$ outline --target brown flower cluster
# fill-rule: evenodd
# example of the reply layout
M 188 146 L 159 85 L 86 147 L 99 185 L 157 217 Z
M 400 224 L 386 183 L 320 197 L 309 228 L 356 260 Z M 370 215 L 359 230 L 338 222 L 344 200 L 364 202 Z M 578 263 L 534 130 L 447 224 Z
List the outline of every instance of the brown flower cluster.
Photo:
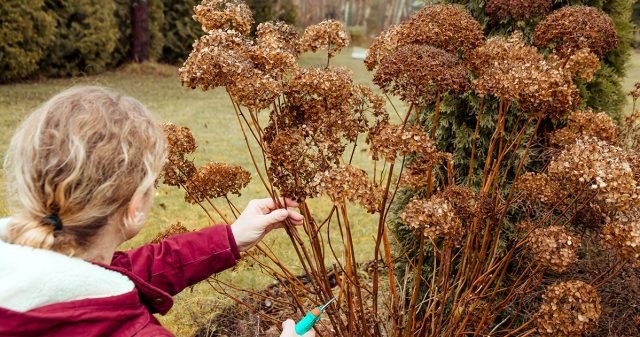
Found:
M 306 135 L 311 135 L 314 143 L 323 143 L 327 150 L 334 155 L 338 155 L 344 151 L 343 138 L 353 142 L 359 133 L 367 132 L 370 127 L 388 119 L 382 98 L 374 93 L 369 89 L 361 85 L 354 85 L 351 78 L 351 72 L 345 68 L 328 67 L 322 68 L 303 69 L 289 80 L 285 94 L 287 104 L 282 111 L 273 111 L 271 127 L 283 129 L 301 128 Z
M 371 128 L 367 140 L 370 145 L 370 150 L 373 160 L 378 160 L 384 158 L 389 161 L 394 161 L 399 157 L 412 155 L 411 161 L 406 167 L 405 173 L 402 178 L 402 185 L 414 189 L 418 189 L 427 185 L 429 174 L 435 165 L 445 160 L 452 160 L 451 154 L 438 151 L 433 140 L 430 137 L 420 126 L 412 125 L 403 126 L 390 124 L 386 122 L 382 122 Z
M 167 160 L 163 168 L 161 175 L 158 179 L 162 178 L 164 184 L 171 186 L 180 186 L 185 184 L 196 171 L 193 161 L 188 159 L 185 155 L 192 154 L 196 149 L 196 142 L 189 128 L 185 127 L 180 127 L 172 123 L 167 123 L 162 126 L 167 139 L 168 149 Z
M 478 207 L 480 203 L 480 195 L 472 189 L 468 187 L 457 185 L 448 186 L 444 191 L 443 191 L 438 194 L 451 205 L 459 219 L 468 224 L 472 223 L 478 212 Z
M 333 57 L 342 49 L 349 44 L 350 40 L 341 22 L 334 20 L 325 20 L 318 24 L 309 26 L 306 28 L 300 41 L 301 52 L 311 51 L 315 52 L 320 49 L 327 49 L 329 57 Z
M 191 54 L 180 69 L 180 79 L 183 84 L 193 89 L 200 88 L 205 91 L 212 87 L 224 86 L 236 102 L 251 109 L 260 110 L 270 106 L 284 90 L 283 74 L 297 70 L 298 46 L 298 35 L 294 28 L 283 23 L 263 23 L 257 29 L 255 42 L 238 31 L 217 29 L 209 31 L 194 44 Z
M 250 173 L 241 167 L 222 163 L 211 162 L 199 168 L 187 183 L 185 188 L 188 192 L 185 196 L 186 202 L 195 203 L 201 202 L 208 198 L 209 199 L 225 197 L 231 194 L 240 195 L 240 190 L 247 186 L 251 179 Z
M 520 192 L 523 199 L 530 204 L 538 202 L 546 206 L 554 206 L 562 203 L 565 194 L 558 183 L 551 179 L 544 173 L 527 172 L 518 178 L 515 184 L 515 188 Z
M 297 130 L 275 134 L 272 139 L 269 139 L 266 145 L 267 157 L 270 163 L 268 170 L 269 175 L 272 179 L 273 185 L 279 189 L 282 195 L 297 200 L 303 200 L 309 195 L 307 186 L 312 182 L 318 172 L 322 172 L 331 168 L 333 163 L 325 161 L 323 154 L 318 152 L 314 147 L 306 138 L 303 130 Z
M 594 288 L 588 284 L 581 281 L 567 281 L 548 287 L 543 297 L 543 302 L 538 313 L 536 322 L 540 335 L 544 337 L 579 337 L 594 328 L 601 313 L 601 308 L 599 296 Z
M 205 91 L 212 87 L 225 86 L 231 84 L 238 74 L 251 73 L 254 69 L 254 65 L 248 57 L 251 47 L 246 38 L 239 33 L 234 31 L 212 30 L 194 43 L 192 52 L 179 71 L 181 81 L 184 85 L 194 89 L 198 87 Z
M 429 47 L 449 53 L 457 60 L 459 53 L 468 53 L 484 42 L 484 35 L 480 24 L 464 10 L 459 7 L 451 5 L 429 5 L 417 12 L 408 20 L 398 25 L 390 27 L 379 35 L 371 44 L 364 62 L 368 70 L 374 70 L 386 57 L 386 62 L 396 63 L 400 67 L 404 62 L 405 53 L 396 54 L 397 49 L 403 46 L 410 45 Z M 429 60 L 423 60 L 428 67 Z M 423 54 L 428 55 L 424 50 Z M 395 57 L 390 56 L 395 53 Z
M 462 93 L 467 89 L 468 83 L 466 67 L 457 61 L 455 56 L 443 50 L 426 45 L 416 45 L 412 44 L 399 47 L 381 60 L 380 64 L 373 77 L 373 82 L 381 88 L 385 93 L 398 96 L 405 101 L 419 104 L 432 101 L 437 93 L 451 92 L 456 93 Z
M 387 123 L 380 123 L 377 127 L 371 130 L 367 140 L 370 145 L 370 151 L 374 160 L 377 160 L 383 157 L 390 161 L 394 161 L 398 157 L 414 153 L 424 158 L 429 158 L 436 154 L 437 150 L 435 144 L 428 134 L 418 126 L 410 125 L 404 127 Z
M 202 3 L 194 8 L 194 19 L 202 24 L 202 29 L 206 32 L 219 29 L 226 30 L 232 29 L 244 34 L 248 34 L 254 21 L 251 9 L 242 0 L 203 0 Z
M 345 165 L 347 166 L 334 168 L 328 171 L 317 174 L 314 180 L 310 186 L 314 191 L 316 195 L 322 194 L 326 194 L 333 200 L 335 205 L 341 205 L 347 200 L 358 204 L 363 207 L 370 213 L 375 213 L 380 209 L 383 193 L 379 186 L 372 182 L 365 171 L 354 167 L 350 165 Z
M 243 73 L 237 74 L 234 81 L 227 86 L 228 92 L 235 100 L 240 105 L 259 110 L 269 107 L 283 91 L 282 83 L 274 78 L 270 75 L 255 69 Z
M 406 166 L 401 181 L 402 186 L 415 190 L 427 187 L 429 183 L 429 173 L 438 165 L 445 161 L 453 162 L 453 156 L 451 153 L 443 152 L 431 152 L 427 153 L 416 153 L 416 156 L 412 157 L 410 161 Z
M 516 21 L 526 20 L 532 17 L 546 15 L 551 9 L 553 4 L 553 0 L 489 0 L 486 4 L 485 9 L 485 13 L 494 20 L 498 21 L 510 18 Z
M 389 119 L 382 98 L 364 86 L 352 84 L 350 72 L 343 68 L 325 67 L 301 70 L 289 79 L 285 93 L 286 103 L 271 111 L 269 125 L 266 127 L 264 137 L 267 149 L 267 155 L 270 162 L 269 172 L 274 178 L 274 185 L 281 189 L 284 195 L 301 200 L 309 194 L 307 188 L 319 173 L 325 172 L 337 166 L 346 148 L 347 143 L 355 141 L 360 133 L 364 133 Z
M 577 253 L 580 243 L 579 238 L 573 235 L 565 228 L 561 226 L 553 225 L 552 226 L 536 228 L 530 234 L 527 240 L 527 245 L 532 255 L 534 260 L 551 269 L 557 272 L 561 272 L 565 271 L 567 267 L 574 263 L 578 260 Z
M 157 234 L 151 242 L 151 243 L 156 244 L 161 242 L 161 241 L 171 237 L 177 235 L 189 232 L 189 230 L 183 225 L 179 222 L 175 224 L 172 224 L 168 227 L 162 231 Z
M 564 55 L 570 55 L 586 47 L 600 57 L 618 47 L 618 35 L 612 20 L 607 14 L 600 10 L 589 6 L 566 6 L 553 12 L 542 21 L 536 28 L 534 38 L 536 45 L 540 47 L 552 47 L 557 52 Z
M 484 34 L 481 25 L 465 10 L 461 7 L 453 5 L 429 5 L 418 11 L 405 22 L 401 23 L 399 29 L 400 29 L 399 38 L 400 45 L 413 44 L 428 45 L 448 52 L 456 55 L 461 52 L 465 54 L 479 46 L 484 40 Z
M 272 74 L 282 74 L 292 69 L 297 69 L 297 63 L 299 51 L 299 37 L 297 32 L 294 27 L 283 22 L 265 22 L 258 25 L 256 32 L 256 39 L 254 48 L 251 51 L 251 58 L 262 71 Z
M 401 215 L 402 221 L 414 229 L 422 232 L 422 234 L 433 239 L 441 237 L 457 240 L 461 238 L 464 234 L 461 222 L 455 213 L 453 206 L 445 199 L 441 196 L 434 195 L 427 200 L 423 199 L 413 199 L 407 205 Z
M 638 185 L 635 179 L 626 151 L 605 141 L 589 137 L 583 137 L 561 151 L 559 155 L 549 163 L 548 173 L 551 178 L 564 184 L 575 193 L 588 189 L 596 193 L 595 200 L 603 202 L 606 207 L 614 212 L 627 210 L 635 206 L 640 198 Z
M 584 136 L 588 136 L 602 140 L 614 145 L 617 143 L 619 130 L 615 122 L 604 112 L 596 113 L 589 109 L 585 111 L 577 110 L 570 115 L 566 127 L 558 130 L 553 133 L 551 139 L 551 144 L 562 147 L 574 144 L 576 141 Z
M 403 32 L 404 26 L 399 25 L 395 25 L 388 28 L 379 34 L 371 44 L 367 52 L 367 55 L 364 61 L 366 68 L 370 71 L 374 70 L 379 64 L 381 60 L 393 52 L 400 46 L 399 37 Z
M 603 242 L 609 247 L 618 252 L 621 257 L 632 262 L 636 266 L 640 265 L 640 223 L 635 219 L 621 218 L 605 225 L 603 231 Z
M 568 59 L 564 59 L 554 54 L 553 56 L 557 57 L 557 62 L 564 65 L 564 70 L 570 73 L 574 79 L 582 80 L 588 82 L 592 81 L 596 72 L 600 67 L 600 61 L 597 55 L 592 52 L 587 48 L 583 48 L 570 55 Z
M 508 100 L 517 102 L 522 110 L 528 112 L 536 112 L 543 111 L 548 115 L 554 118 L 562 117 L 572 110 L 578 98 L 578 91 L 573 81 L 571 73 L 560 67 L 558 62 L 547 62 L 537 49 L 526 44 L 521 33 L 517 32 L 509 37 L 500 36 L 489 39 L 486 44 L 475 50 L 470 57 L 472 69 L 478 77 L 473 83 L 473 89 L 481 95 L 490 94 Z

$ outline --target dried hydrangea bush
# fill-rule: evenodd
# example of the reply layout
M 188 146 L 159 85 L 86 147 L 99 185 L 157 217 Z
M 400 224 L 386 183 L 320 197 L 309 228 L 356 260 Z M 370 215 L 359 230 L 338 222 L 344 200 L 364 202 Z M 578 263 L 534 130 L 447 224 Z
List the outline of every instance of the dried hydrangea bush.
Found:
M 299 228 L 284 224 L 298 266 L 285 265 L 265 242 L 246 254 L 287 291 L 290 310 L 303 312 L 308 303 L 319 304 L 334 296 L 338 298 L 321 323 L 320 331 L 330 331 L 337 336 L 394 336 L 515 335 L 576 336 L 591 331 L 600 314 L 598 284 L 572 280 L 547 287 L 545 295 L 539 297 L 547 276 L 563 274 L 579 261 L 583 241 L 616 253 L 615 266 L 633 265 L 639 261 L 638 178 L 640 174 L 640 158 L 628 140 L 633 126 L 624 132 L 604 114 L 580 108 L 578 88 L 592 80 L 604 54 L 617 45 L 615 30 L 603 13 L 582 6 L 568 7 L 550 13 L 537 28 L 533 45 L 519 33 L 485 39 L 481 24 L 460 6 L 428 5 L 397 25 L 389 28 L 374 40 L 364 61 L 381 93 L 400 98 L 407 106 L 397 121 L 390 118 L 383 98 L 375 90 L 353 82 L 351 71 L 331 65 L 332 58 L 348 45 L 349 37 L 340 21 L 328 20 L 305 28 L 303 33 L 281 22 L 260 23 L 253 38 L 247 35 L 253 19 L 242 1 L 207 0 L 195 8 L 195 19 L 203 25 L 204 35 L 194 43 L 192 52 L 179 71 L 182 85 L 194 89 L 224 88 L 229 96 L 254 166 L 253 175 L 277 204 L 282 196 L 298 200 L 306 222 Z M 221 163 L 193 166 L 194 141 L 187 129 L 168 124 L 169 156 L 163 175 L 164 183 L 185 189 L 185 199 L 223 215 L 213 199 L 222 199 L 237 214 L 227 195 L 240 193 L 252 177 L 246 169 Z M 451 98 L 465 96 L 487 103 L 487 108 L 469 114 L 477 130 L 468 140 L 473 147 L 471 163 L 478 141 L 484 154 L 481 172 L 470 170 L 468 182 L 456 178 L 460 156 L 436 145 L 440 117 L 452 112 Z M 371 234 L 374 251 L 372 267 L 365 274 L 359 269 L 353 234 L 357 225 L 349 216 L 352 205 L 373 214 L 368 220 L 377 223 L 377 231 Z M 550 1 L 490 1 L 484 9 L 494 20 L 525 20 L 546 15 L 552 8 Z M 327 63 L 304 68 L 297 60 L 302 52 L 326 53 Z M 372 160 L 371 168 L 354 167 L 353 154 L 365 142 Z M 328 197 L 333 205 L 329 214 L 316 214 L 311 199 Z M 407 233 L 390 231 L 388 215 L 397 209 Z M 496 123 L 487 138 L 477 131 L 481 126 L 480 112 Z M 254 308 L 259 318 L 277 325 L 279 320 L 258 308 Z M 398 234 L 411 236 L 413 245 L 401 245 Z M 415 197 L 398 202 L 404 190 L 411 190 Z M 408 260 L 407 269 L 397 268 L 397 260 Z M 536 309 L 514 310 L 534 304 Z M 630 94 L 637 99 L 640 89 Z

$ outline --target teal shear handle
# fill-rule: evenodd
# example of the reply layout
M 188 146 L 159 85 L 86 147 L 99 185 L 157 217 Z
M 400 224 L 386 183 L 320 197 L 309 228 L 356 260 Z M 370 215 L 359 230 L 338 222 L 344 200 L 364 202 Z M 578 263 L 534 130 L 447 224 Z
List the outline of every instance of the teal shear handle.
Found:
M 295 330 L 298 335 L 303 335 L 312 329 L 315 323 L 320 319 L 322 314 L 328 305 L 335 301 L 335 297 L 328 302 L 324 306 L 319 306 L 313 309 L 301 320 L 295 325 Z

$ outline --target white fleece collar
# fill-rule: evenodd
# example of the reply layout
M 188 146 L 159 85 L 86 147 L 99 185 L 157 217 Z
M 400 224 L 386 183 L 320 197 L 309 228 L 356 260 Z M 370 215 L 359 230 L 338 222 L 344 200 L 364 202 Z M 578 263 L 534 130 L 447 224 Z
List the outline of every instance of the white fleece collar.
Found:
M 29 247 L 7 243 L 1 240 L 6 229 L 9 218 L 0 219 L 0 307 L 19 312 L 24 312 L 50 304 L 90 298 L 101 298 L 119 295 L 132 291 L 135 286 L 129 278 L 117 272 L 103 268 L 80 259 L 71 257 L 45 249 L 36 249 Z

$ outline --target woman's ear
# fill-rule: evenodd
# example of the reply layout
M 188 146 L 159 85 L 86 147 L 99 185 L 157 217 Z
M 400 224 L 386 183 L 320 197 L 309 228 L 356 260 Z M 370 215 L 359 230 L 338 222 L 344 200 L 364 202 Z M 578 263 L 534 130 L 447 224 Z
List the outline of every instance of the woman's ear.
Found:
M 127 240 L 138 234 L 143 227 L 145 223 L 153 201 L 153 187 L 144 193 L 136 195 L 132 198 L 127 207 L 123 221 L 125 234 Z

